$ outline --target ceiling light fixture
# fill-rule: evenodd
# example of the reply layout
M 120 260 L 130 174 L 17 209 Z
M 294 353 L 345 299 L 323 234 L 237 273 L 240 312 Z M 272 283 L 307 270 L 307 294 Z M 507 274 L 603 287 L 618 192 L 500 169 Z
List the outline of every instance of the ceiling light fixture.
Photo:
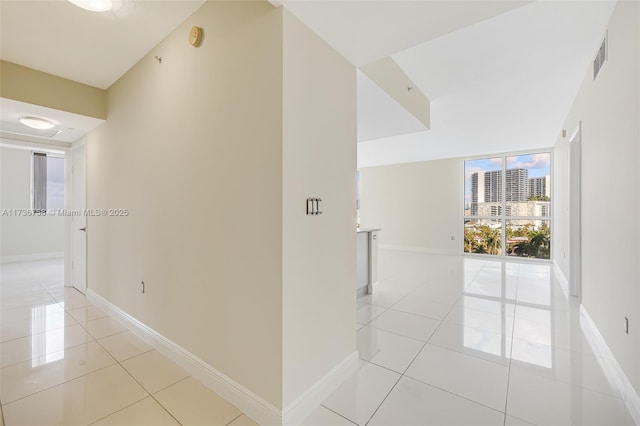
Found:
M 83 9 L 95 12 L 106 12 L 112 9 L 113 5 L 113 0 L 68 0 L 73 4 Z
M 18 119 L 22 124 L 28 127 L 40 130 L 46 130 L 55 127 L 55 124 L 49 120 L 43 118 L 27 116 L 25 116 Z

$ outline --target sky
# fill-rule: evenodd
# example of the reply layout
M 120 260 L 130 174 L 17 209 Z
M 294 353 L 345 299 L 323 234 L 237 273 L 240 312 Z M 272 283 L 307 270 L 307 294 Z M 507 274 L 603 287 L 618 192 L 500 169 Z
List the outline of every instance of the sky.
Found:
M 55 157 L 47 156 L 47 198 L 46 205 L 47 209 L 64 209 L 64 159 Z
M 539 153 L 506 157 L 507 169 L 518 168 L 522 168 L 527 169 L 529 178 L 550 175 L 550 153 Z M 465 203 L 471 202 L 471 175 L 479 171 L 486 171 L 501 170 L 502 166 L 502 157 L 496 157 L 494 158 L 471 160 L 465 161 Z

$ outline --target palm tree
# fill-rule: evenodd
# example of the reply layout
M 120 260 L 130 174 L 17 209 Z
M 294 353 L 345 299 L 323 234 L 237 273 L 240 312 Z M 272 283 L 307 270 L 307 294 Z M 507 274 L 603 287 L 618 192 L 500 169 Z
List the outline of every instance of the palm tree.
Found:
M 481 231 L 482 239 L 486 248 L 486 252 L 493 255 L 496 255 L 500 253 L 501 245 L 500 230 L 496 229 L 492 229 L 488 226 L 483 226 Z
M 473 253 L 474 251 L 474 246 L 476 242 L 475 239 L 475 232 L 469 229 L 465 229 L 464 232 L 464 251 L 468 253 Z

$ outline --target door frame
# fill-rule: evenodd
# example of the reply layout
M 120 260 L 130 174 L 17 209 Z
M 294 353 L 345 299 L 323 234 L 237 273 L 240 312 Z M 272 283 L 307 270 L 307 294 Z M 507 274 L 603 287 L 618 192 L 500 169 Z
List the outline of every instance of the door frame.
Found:
M 65 204 L 67 211 L 74 211 L 80 209 L 86 209 L 86 139 L 84 138 L 72 144 L 67 153 L 69 160 L 65 171 L 66 175 L 66 183 L 65 190 L 68 195 Z M 75 288 L 79 291 L 85 293 L 88 286 L 87 261 L 88 257 L 87 252 L 87 248 L 88 244 L 86 232 L 85 233 L 85 249 L 84 258 L 85 266 L 84 287 L 80 288 L 75 286 L 73 270 L 74 250 L 74 234 L 76 231 L 74 224 L 74 217 L 70 215 L 66 217 L 66 233 L 65 237 L 66 241 L 65 262 L 65 286 Z M 84 157 L 85 175 L 80 177 L 83 179 L 85 188 L 85 199 L 84 206 L 76 206 L 73 197 L 74 192 L 73 183 L 74 164 L 73 163 L 73 152 L 81 147 L 84 151 Z M 87 218 L 85 216 L 85 228 Z
M 569 246 L 570 262 L 569 283 L 569 294 L 577 299 L 581 304 L 582 298 L 582 283 L 581 279 L 582 273 L 582 264 L 581 260 L 582 256 L 581 223 L 581 166 L 582 126 L 582 122 L 579 122 L 577 128 L 574 132 L 569 140 Z

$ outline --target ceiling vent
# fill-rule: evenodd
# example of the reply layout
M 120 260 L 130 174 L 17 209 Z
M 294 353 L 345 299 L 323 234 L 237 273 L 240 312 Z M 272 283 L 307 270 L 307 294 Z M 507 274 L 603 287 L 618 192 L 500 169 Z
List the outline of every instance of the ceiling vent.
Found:
M 595 80 L 607 59 L 608 57 L 608 34 L 606 31 L 605 34 L 596 56 L 593 63 L 593 79 Z

